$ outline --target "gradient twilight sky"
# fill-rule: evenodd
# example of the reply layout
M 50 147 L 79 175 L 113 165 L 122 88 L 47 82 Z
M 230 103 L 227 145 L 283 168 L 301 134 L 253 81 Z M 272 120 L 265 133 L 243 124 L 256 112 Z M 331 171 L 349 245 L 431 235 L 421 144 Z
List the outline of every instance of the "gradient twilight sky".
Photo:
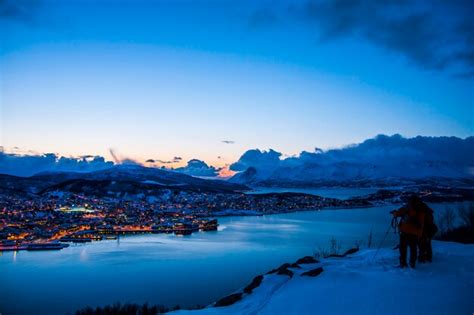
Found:
M 57 1 L 52 0 L 20 1 L 0 0 L 0 101 L 1 145 L 11 151 L 55 152 L 64 155 L 98 154 L 110 158 L 109 149 L 113 148 L 119 155 L 142 161 L 149 159 L 172 160 L 176 155 L 186 160 L 197 158 L 218 166 L 235 161 L 246 150 L 252 148 L 272 148 L 290 155 L 304 150 L 313 151 L 315 147 L 328 148 L 359 142 L 379 134 L 470 136 L 474 134 L 474 26 L 463 14 L 472 16 L 474 6 L 468 1 L 454 1 L 455 5 L 422 1 L 395 8 L 376 1 L 335 1 L 321 5 L 318 1 Z

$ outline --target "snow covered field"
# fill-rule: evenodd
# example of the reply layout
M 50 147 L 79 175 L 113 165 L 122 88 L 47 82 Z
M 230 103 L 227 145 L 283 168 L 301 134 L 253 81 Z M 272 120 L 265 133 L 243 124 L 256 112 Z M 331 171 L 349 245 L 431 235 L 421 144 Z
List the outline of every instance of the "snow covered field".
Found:
M 301 265 L 301 269 L 291 268 L 295 275 L 291 278 L 285 275 L 265 275 L 262 284 L 249 295 L 244 295 L 242 300 L 230 306 L 224 307 L 210 307 L 195 311 L 181 311 L 173 312 L 174 315 L 229 314 L 474 314 L 474 245 L 466 245 L 444 242 L 433 242 L 434 260 L 432 264 L 418 264 L 416 269 L 399 269 L 394 267 L 398 262 L 398 251 L 386 248 L 381 249 L 374 260 L 375 249 L 366 249 L 344 258 L 333 258 L 323 259 L 320 263 Z M 321 266 L 325 270 L 317 277 L 301 276 L 303 272 L 314 269 Z

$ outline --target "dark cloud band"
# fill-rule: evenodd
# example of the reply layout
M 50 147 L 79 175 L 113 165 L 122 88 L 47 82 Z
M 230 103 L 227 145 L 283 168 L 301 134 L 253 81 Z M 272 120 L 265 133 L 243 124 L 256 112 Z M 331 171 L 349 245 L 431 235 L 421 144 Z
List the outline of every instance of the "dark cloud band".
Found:
M 280 10 L 279 20 L 296 20 L 304 23 L 316 33 L 322 43 L 342 38 L 349 37 L 361 39 L 381 48 L 404 56 L 407 60 L 427 70 L 440 71 L 447 71 L 457 77 L 470 78 L 474 77 L 474 9 L 474 1 L 466 0 L 442 1 L 425 1 L 391 0 L 383 1 L 361 0 L 337 0 L 331 1 L 312 0 L 299 4 L 288 5 L 285 10 Z M 267 23 L 268 17 L 276 14 L 274 8 L 267 7 L 268 12 L 264 14 L 260 8 L 251 18 L 251 24 L 257 24 Z M 274 24 L 277 19 L 273 18 L 271 24 Z

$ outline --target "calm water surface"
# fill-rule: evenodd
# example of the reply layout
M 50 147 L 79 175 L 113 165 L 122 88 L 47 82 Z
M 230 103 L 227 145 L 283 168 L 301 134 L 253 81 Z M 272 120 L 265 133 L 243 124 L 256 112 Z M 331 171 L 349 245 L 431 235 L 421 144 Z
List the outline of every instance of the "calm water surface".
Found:
M 259 194 L 275 192 L 295 192 L 316 195 L 328 198 L 332 198 L 345 199 L 358 196 L 362 196 L 371 194 L 377 192 L 380 188 L 373 187 L 363 188 L 346 188 L 342 187 L 312 188 L 277 188 L 271 187 L 267 188 L 261 187 L 263 188 L 257 188 L 254 190 L 247 193 L 252 194 Z M 389 189 L 397 189 L 399 188 L 393 187 Z
M 118 240 L 110 240 L 70 246 L 60 251 L 38 252 L 21 251 L 0 253 L 0 311 L 1 315 L 20 314 L 66 314 L 83 307 L 110 304 L 118 301 L 183 306 L 205 305 L 245 285 L 256 275 L 267 271 L 279 265 L 313 253 L 318 248 L 327 247 L 331 238 L 336 238 L 341 244 L 343 249 L 353 246 L 357 240 L 365 242 L 370 231 L 374 233 L 374 243 L 378 245 L 390 222 L 389 211 L 394 207 L 378 207 L 369 209 L 329 210 L 293 213 L 258 217 L 234 217 L 220 218 L 220 230 L 216 232 L 202 232 L 183 237 L 171 235 L 155 234 L 122 237 Z M 393 246 L 397 235 L 390 233 L 384 246 Z M 434 209 L 444 209 L 445 206 L 434 205 Z

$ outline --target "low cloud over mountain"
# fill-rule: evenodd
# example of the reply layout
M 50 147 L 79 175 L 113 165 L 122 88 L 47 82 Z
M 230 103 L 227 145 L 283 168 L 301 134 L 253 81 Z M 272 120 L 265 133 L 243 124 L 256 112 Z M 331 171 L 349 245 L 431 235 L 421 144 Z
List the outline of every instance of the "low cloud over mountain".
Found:
M 348 146 L 344 148 L 325 151 L 318 149 L 313 152 L 303 152 L 297 157 L 282 159 L 280 153 L 273 150 L 268 151 L 250 150 L 243 154 L 239 160 L 230 166 L 231 170 L 243 172 L 234 176 L 233 181 L 252 182 L 277 181 L 290 182 L 315 182 L 323 180 L 331 180 L 335 181 L 386 178 L 458 177 L 474 177 L 474 136 L 463 139 L 452 137 L 425 137 L 405 138 L 399 135 L 388 136 L 380 135 L 372 139 L 367 140 L 359 144 Z
M 84 172 L 96 171 L 108 168 L 114 165 L 113 162 L 107 161 L 101 156 L 85 156 L 77 158 L 67 157 L 60 157 L 53 153 L 49 153 L 41 155 L 25 155 L 11 154 L 0 152 L 0 173 L 21 176 L 29 176 L 40 172 L 51 171 L 61 171 Z
M 119 164 L 130 164 L 139 165 L 139 163 L 130 159 L 119 159 L 114 154 L 115 163 L 111 161 L 107 161 L 101 156 L 92 156 L 90 155 L 78 157 L 65 157 L 52 153 L 48 153 L 40 155 L 28 155 L 0 152 L 0 174 L 6 174 L 20 176 L 30 176 L 42 172 L 91 172 L 106 169 Z M 186 166 L 174 169 L 167 169 L 193 176 L 197 176 L 214 177 L 218 176 L 220 169 L 208 165 L 203 161 L 197 159 L 193 159 L 188 162 Z M 148 164 L 152 163 L 166 164 L 161 160 L 149 159 L 144 163 Z M 169 163 L 176 163 L 180 161 L 182 157 L 176 157 Z
M 248 184 L 265 183 L 277 184 L 296 183 L 304 184 L 325 181 L 335 181 L 368 180 L 390 178 L 424 178 L 429 177 L 474 178 L 474 136 L 463 139 L 455 137 L 425 137 L 405 138 L 399 135 L 388 136 L 380 135 L 361 143 L 342 148 L 324 151 L 317 148 L 312 152 L 302 151 L 298 157 L 283 158 L 281 153 L 273 150 L 263 151 L 257 149 L 249 150 L 242 155 L 239 160 L 230 165 L 229 169 L 238 173 L 230 181 Z M 62 157 L 52 153 L 37 155 L 27 155 L 0 152 L 0 173 L 21 176 L 29 176 L 40 172 L 51 171 L 88 172 L 109 168 L 115 164 L 100 156 Z M 191 159 L 185 166 L 170 170 L 194 176 L 217 177 L 221 169 L 207 164 L 203 160 Z M 117 160 L 117 164 L 137 164 L 137 162 L 127 159 Z M 151 164 L 162 161 L 152 159 L 145 162 Z M 181 157 L 175 157 L 173 161 L 178 162 Z
M 262 170 L 270 170 L 278 167 L 281 163 L 280 156 L 281 158 L 282 154 L 271 149 L 268 151 L 261 151 L 257 149 L 249 150 L 244 153 L 238 161 L 230 165 L 230 170 L 235 171 L 244 171 L 249 167 L 253 167 L 258 168 Z
M 219 171 L 219 169 L 217 169 L 213 166 L 209 166 L 203 161 L 197 159 L 193 159 L 189 161 L 188 162 L 186 166 L 174 169 L 174 171 L 180 172 L 188 175 L 197 176 L 214 177 L 218 175 Z

